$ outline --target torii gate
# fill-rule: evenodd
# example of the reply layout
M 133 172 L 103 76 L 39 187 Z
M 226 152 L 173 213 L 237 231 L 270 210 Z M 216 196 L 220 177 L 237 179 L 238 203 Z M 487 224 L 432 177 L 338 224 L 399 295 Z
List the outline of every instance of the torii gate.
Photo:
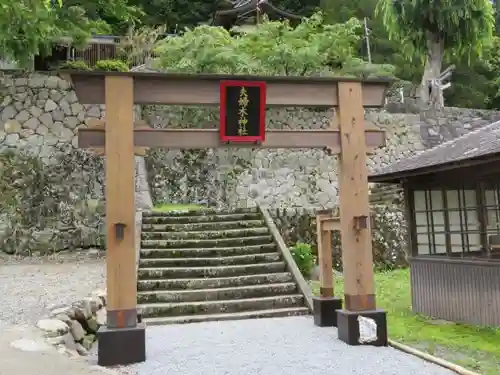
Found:
M 390 80 L 362 80 L 343 78 L 273 77 L 137 73 L 60 71 L 61 75 L 70 81 L 81 104 L 106 104 L 105 126 L 79 129 L 79 148 L 104 148 L 106 177 L 107 300 L 108 304 L 107 325 L 100 328 L 98 334 L 98 364 L 106 366 L 145 361 L 145 326 L 137 320 L 137 285 L 135 240 L 134 153 L 150 147 L 158 147 L 182 149 L 195 148 L 243 147 L 262 148 L 326 148 L 332 153 L 339 154 L 339 179 L 342 250 L 345 285 L 344 308 L 337 311 L 339 339 L 353 345 L 358 344 L 359 331 L 358 316 L 371 316 L 385 331 L 378 334 L 386 337 L 386 312 L 376 309 L 372 263 L 371 230 L 366 221 L 369 211 L 366 153 L 384 144 L 385 140 L 384 132 L 364 124 L 364 107 L 382 107 Z M 134 128 L 134 104 L 207 105 L 221 105 L 221 130 L 194 129 L 190 130 Z M 330 130 L 264 130 L 265 106 L 336 107 L 337 121 L 333 118 Z M 334 298 L 326 294 L 315 302 L 318 312 L 327 311 Z

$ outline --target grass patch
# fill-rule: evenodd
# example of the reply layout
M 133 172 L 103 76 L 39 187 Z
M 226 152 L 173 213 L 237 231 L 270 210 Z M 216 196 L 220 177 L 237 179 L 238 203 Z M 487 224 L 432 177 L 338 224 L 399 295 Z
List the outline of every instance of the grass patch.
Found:
M 166 203 L 154 207 L 152 211 L 160 212 L 181 211 L 193 211 L 200 210 L 206 207 L 203 206 L 194 204 L 174 204 Z
M 394 340 L 439 357 L 485 375 L 499 374 L 500 362 L 500 329 L 457 324 L 437 320 L 411 312 L 411 303 L 409 270 L 397 270 L 395 271 L 375 274 L 377 301 L 377 306 L 387 311 L 388 315 L 388 323 L 389 337 Z M 343 280 L 336 279 L 335 294 L 339 296 L 343 295 Z M 314 295 L 319 295 L 319 282 L 311 282 Z

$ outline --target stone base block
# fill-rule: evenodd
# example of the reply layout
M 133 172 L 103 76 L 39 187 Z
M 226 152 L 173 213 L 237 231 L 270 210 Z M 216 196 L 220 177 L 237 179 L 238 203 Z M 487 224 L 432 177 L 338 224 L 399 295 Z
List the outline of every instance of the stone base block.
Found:
M 129 328 L 109 328 L 105 326 L 101 326 L 97 332 L 98 346 L 98 365 L 103 366 L 124 365 L 146 361 L 146 344 L 145 325 L 141 323 L 135 327 Z
M 337 310 L 342 309 L 342 299 L 335 297 L 313 297 L 313 307 L 314 325 L 322 327 L 337 327 Z
M 388 345 L 386 312 L 378 309 L 369 311 L 355 312 L 341 309 L 337 311 L 337 316 L 338 338 L 342 341 L 350 345 L 361 345 L 384 346 Z M 372 319 L 374 320 L 377 326 L 376 333 L 376 340 L 369 342 L 361 342 L 364 340 L 360 340 L 359 316 Z

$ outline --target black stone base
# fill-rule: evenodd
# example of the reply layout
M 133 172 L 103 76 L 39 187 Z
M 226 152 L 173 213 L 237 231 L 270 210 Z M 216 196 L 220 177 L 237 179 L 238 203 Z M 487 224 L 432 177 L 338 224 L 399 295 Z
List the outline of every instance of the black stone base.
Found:
M 369 311 L 355 312 L 341 309 L 337 311 L 337 316 L 338 338 L 342 341 L 350 345 L 361 345 L 384 346 L 388 345 L 386 312 L 378 309 Z M 359 326 L 358 317 L 360 316 L 373 319 L 377 325 L 377 340 L 369 343 L 359 343 Z
M 97 332 L 98 346 L 98 365 L 103 366 L 125 365 L 140 362 L 146 361 L 146 348 L 145 325 L 141 323 L 132 328 L 108 328 L 102 325 Z
M 314 325 L 322 327 L 337 327 L 337 310 L 342 308 L 342 299 L 335 297 L 313 297 L 313 305 Z

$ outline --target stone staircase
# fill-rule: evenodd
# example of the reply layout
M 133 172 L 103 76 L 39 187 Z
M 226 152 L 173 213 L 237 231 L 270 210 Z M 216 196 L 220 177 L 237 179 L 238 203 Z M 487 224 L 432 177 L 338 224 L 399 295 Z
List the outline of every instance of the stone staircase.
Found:
M 310 313 L 291 273 L 287 271 L 287 266 L 258 208 L 229 212 L 197 211 L 170 213 L 143 212 L 140 256 L 138 270 L 138 306 L 142 313 L 143 320 L 147 325 L 185 323 L 218 320 L 226 320 L 301 315 Z

